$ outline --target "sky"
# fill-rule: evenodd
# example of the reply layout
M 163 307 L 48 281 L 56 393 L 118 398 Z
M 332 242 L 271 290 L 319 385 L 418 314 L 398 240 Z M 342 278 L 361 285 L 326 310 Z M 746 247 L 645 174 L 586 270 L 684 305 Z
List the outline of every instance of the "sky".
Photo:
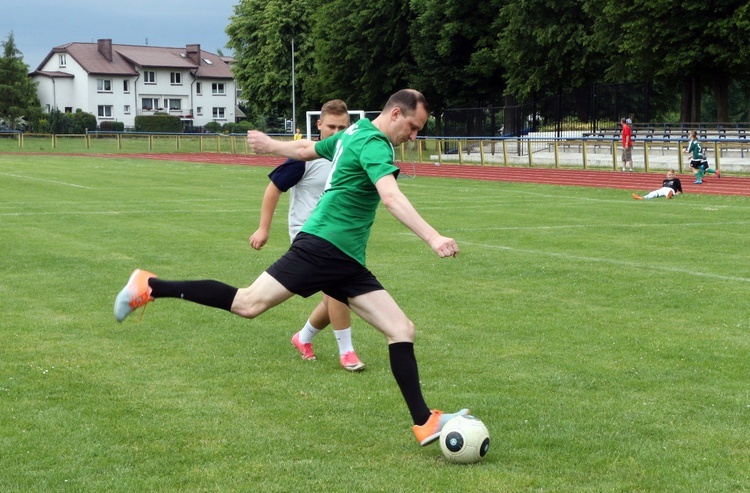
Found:
M 73 42 L 95 42 L 99 39 L 112 39 L 113 44 L 144 45 L 164 47 L 184 47 L 188 44 L 199 44 L 203 50 L 216 54 L 220 49 L 224 55 L 232 55 L 232 51 L 225 46 L 228 41 L 225 31 L 238 0 L 128 0 L 113 2 L 98 0 L 0 0 L 0 41 L 6 42 L 12 30 L 15 43 L 30 71 L 35 71 L 53 47 Z

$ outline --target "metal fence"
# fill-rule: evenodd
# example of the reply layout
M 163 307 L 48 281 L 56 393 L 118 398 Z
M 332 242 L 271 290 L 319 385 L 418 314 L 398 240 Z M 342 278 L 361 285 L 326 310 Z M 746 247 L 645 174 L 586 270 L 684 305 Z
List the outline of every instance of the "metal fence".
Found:
M 580 132 L 573 136 L 559 137 L 553 132 L 530 132 L 522 136 L 494 137 L 419 137 L 418 141 L 402 144 L 397 150 L 397 159 L 403 162 L 490 166 L 518 166 L 593 169 L 619 169 L 621 156 L 620 138 L 616 134 Z M 157 134 L 101 133 L 85 135 L 59 135 L 0 133 L 0 152 L 29 152 L 110 154 L 161 153 L 219 153 L 244 155 L 253 154 L 247 143 L 245 134 Z M 666 137 L 657 133 L 637 130 L 633 157 L 635 168 L 642 171 L 673 169 L 686 170 L 687 158 L 683 152 L 688 140 L 680 133 L 675 132 Z M 717 129 L 706 134 L 701 143 L 708 149 L 709 163 L 725 172 L 750 173 L 750 140 L 741 136 L 740 128 L 733 134 L 723 134 Z M 287 136 L 275 136 L 279 138 L 292 138 Z
M 576 136 L 579 132 L 595 132 L 600 128 L 612 127 L 623 117 L 634 114 L 637 121 L 650 121 L 650 86 L 646 84 L 612 84 L 592 86 L 580 89 L 562 88 L 555 94 L 542 97 L 534 97 L 531 101 L 499 107 L 495 106 L 445 109 L 441 116 L 441 136 L 468 136 L 472 137 L 501 136 L 520 136 L 535 132 L 553 132 L 556 137 Z

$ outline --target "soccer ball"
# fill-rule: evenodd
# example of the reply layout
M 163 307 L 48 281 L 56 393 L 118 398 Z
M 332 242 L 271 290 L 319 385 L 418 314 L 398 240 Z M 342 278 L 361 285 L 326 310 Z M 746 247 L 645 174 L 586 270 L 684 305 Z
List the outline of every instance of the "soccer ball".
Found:
M 471 415 L 453 417 L 442 428 L 440 436 L 440 446 L 445 457 L 452 462 L 463 463 L 474 463 L 480 461 L 486 454 L 489 448 L 490 442 L 489 432 L 482 421 Z

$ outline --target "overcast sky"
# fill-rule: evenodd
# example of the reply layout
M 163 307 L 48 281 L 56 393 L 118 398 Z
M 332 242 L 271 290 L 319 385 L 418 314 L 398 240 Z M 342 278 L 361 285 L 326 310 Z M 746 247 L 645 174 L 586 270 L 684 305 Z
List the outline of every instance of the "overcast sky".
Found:
M 233 53 L 224 46 L 229 41 L 225 31 L 237 0 L 128 0 L 112 2 L 97 0 L 0 0 L 0 41 L 6 42 L 12 30 L 16 44 L 31 72 L 36 69 L 53 47 L 72 42 L 95 42 L 99 39 L 112 39 L 113 44 L 145 45 L 167 47 L 183 47 L 188 44 L 199 44 L 203 50 L 214 53 L 221 50 L 225 56 Z

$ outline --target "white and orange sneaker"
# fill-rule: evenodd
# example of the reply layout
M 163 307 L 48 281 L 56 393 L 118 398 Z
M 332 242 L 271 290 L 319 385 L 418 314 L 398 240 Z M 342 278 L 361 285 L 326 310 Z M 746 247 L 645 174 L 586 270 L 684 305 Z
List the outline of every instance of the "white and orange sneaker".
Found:
M 365 368 L 365 364 L 360 361 L 358 357 L 354 351 L 347 351 L 344 355 L 340 356 L 340 361 L 342 366 L 345 370 L 354 372 L 363 370 Z
M 455 417 L 469 414 L 469 409 L 462 409 L 455 413 L 447 414 L 439 410 L 432 410 L 431 415 L 427 422 L 422 425 L 414 425 L 413 430 L 416 438 L 419 442 L 421 446 L 427 445 L 437 440 L 444 425 L 451 419 Z
M 144 270 L 136 269 L 132 273 L 127 283 L 117 296 L 114 305 L 114 314 L 117 321 L 121 322 L 130 314 L 138 308 L 143 306 L 145 312 L 145 305 L 154 299 L 151 295 L 151 289 L 148 283 L 148 278 L 153 278 L 158 276 Z
M 299 338 L 299 332 L 295 333 L 291 339 L 291 342 L 297 349 L 300 353 L 303 360 L 317 360 L 313 350 L 312 343 L 302 343 Z

